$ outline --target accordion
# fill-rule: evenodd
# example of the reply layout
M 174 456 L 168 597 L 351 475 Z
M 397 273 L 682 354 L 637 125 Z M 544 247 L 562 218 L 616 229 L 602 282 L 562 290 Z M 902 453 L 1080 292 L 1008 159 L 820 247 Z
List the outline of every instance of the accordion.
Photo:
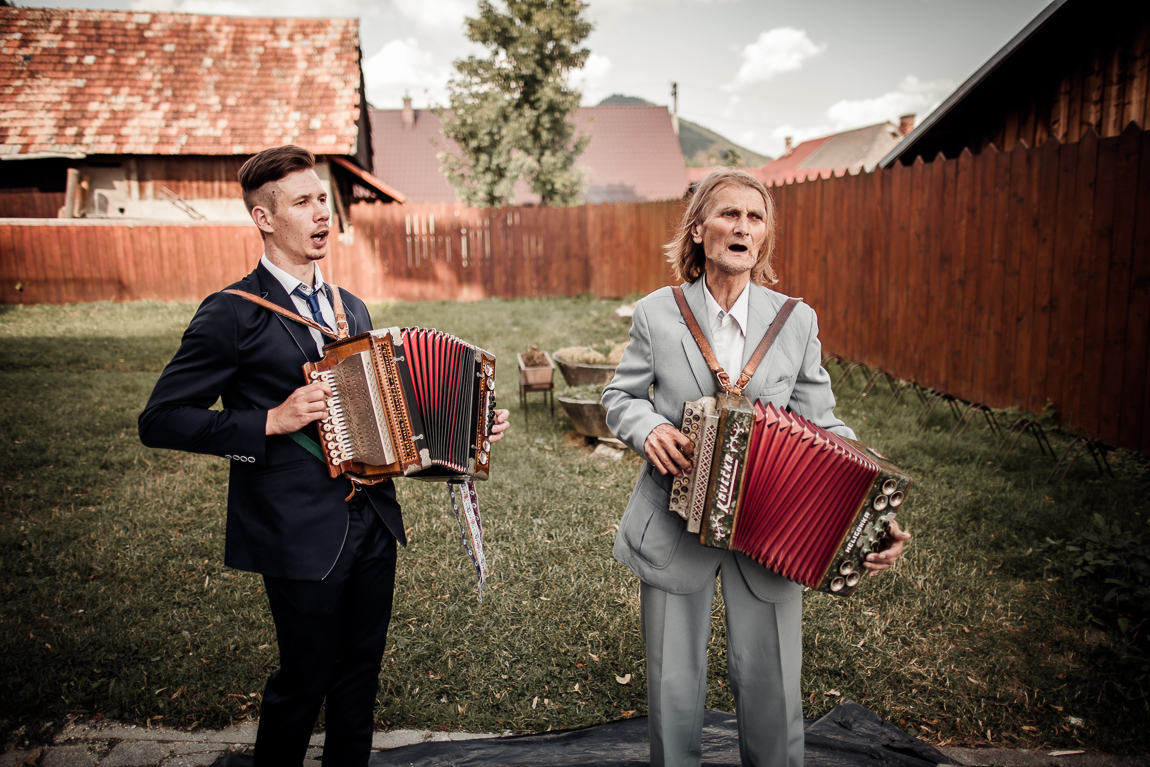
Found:
M 323 360 L 303 365 L 306 382 L 325 381 L 333 392 L 326 402 L 327 415 L 319 424 L 323 452 L 332 478 L 342 475 L 369 483 L 400 475 L 433 480 L 447 480 L 468 477 L 487 479 L 490 471 L 490 436 L 495 414 L 495 356 L 436 329 L 392 328 L 371 331 L 325 345 Z
M 692 470 L 674 479 L 669 507 L 687 520 L 690 533 L 698 533 L 702 545 L 741 551 L 778 574 L 813 589 L 844 596 L 851 594 L 862 578 L 865 559 L 883 540 L 913 481 L 881 454 L 857 441 L 834 435 L 794 414 L 757 403 L 752 407 L 745 397 L 723 393 L 684 404 L 682 430 L 695 445 Z

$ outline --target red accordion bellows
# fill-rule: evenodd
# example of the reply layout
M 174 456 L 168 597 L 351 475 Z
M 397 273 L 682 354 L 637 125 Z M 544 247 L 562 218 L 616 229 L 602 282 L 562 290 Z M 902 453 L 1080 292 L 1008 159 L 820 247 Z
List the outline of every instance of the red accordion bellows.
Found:
M 818 585 L 829 559 L 841 543 L 843 530 L 849 525 L 858 510 L 860 500 L 879 475 L 879 467 L 845 440 L 795 415 L 756 402 L 753 435 L 748 447 L 747 470 L 731 545 L 788 578 L 809 585 Z

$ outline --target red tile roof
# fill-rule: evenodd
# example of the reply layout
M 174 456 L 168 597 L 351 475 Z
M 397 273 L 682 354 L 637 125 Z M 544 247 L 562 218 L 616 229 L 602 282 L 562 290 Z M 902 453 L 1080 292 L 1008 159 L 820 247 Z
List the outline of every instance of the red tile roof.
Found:
M 608 106 L 578 109 L 575 120 L 579 132 L 591 134 L 591 140 L 575 166 L 587 171 L 589 184 L 585 200 L 591 203 L 672 199 L 683 196 L 688 182 L 680 146 L 672 128 L 670 115 L 665 107 L 641 106 Z M 441 120 L 434 112 L 415 109 L 413 124 L 405 129 L 401 110 L 371 110 L 375 175 L 403 190 L 409 203 L 456 201 L 455 191 L 442 176 L 436 154 L 441 151 L 457 151 L 457 146 L 443 136 Z M 517 205 L 539 201 L 522 187 L 515 200 Z
M 810 140 L 799 144 L 790 154 L 767 163 L 761 169 L 763 182 L 768 185 L 785 183 L 848 173 L 873 170 L 882 157 L 903 139 L 897 127 L 890 123 L 882 123 Z
M 264 19 L 160 13 L 0 8 L 0 155 L 89 154 L 241 155 L 292 142 L 319 154 L 356 155 L 358 139 L 357 121 L 362 101 L 358 21 L 353 19 Z
M 881 123 L 874 125 L 809 140 L 797 145 L 791 153 L 769 162 L 759 168 L 743 168 L 768 186 L 848 173 L 873 170 L 883 156 L 901 141 L 902 136 L 892 123 Z M 688 173 L 691 183 L 700 183 L 713 168 L 689 168 Z

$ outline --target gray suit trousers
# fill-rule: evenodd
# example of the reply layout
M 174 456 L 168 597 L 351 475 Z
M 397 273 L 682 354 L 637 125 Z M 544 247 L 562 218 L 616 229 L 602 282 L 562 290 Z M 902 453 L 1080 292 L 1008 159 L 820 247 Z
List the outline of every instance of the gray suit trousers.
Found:
M 726 612 L 728 667 L 736 708 L 742 765 L 761 767 L 802 767 L 804 744 L 800 679 L 802 649 L 801 596 L 784 602 L 762 602 L 751 592 L 732 553 L 727 552 L 719 563 Z M 702 730 L 707 681 L 707 647 L 711 632 L 711 612 L 715 582 L 713 577 L 703 589 L 689 594 L 673 594 L 643 582 L 641 586 L 641 618 L 648 659 L 650 750 L 652 767 L 699 767 L 702 757 Z

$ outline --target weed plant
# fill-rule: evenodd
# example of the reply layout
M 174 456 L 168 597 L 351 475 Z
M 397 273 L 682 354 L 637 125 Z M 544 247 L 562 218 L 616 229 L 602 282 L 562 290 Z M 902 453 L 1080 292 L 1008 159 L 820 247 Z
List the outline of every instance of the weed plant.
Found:
M 181 727 L 216 727 L 258 716 L 263 681 L 276 664 L 274 633 L 259 577 L 222 567 L 227 465 L 223 459 L 147 449 L 136 438 L 136 418 L 195 308 L 193 304 L 102 304 L 0 308 L 0 590 L 0 714 L 8 727 L 94 716 Z M 1058 486 L 1044 484 L 1053 462 L 1026 441 L 1005 458 L 988 428 L 977 424 L 955 438 L 950 415 L 937 411 L 920 430 L 917 404 L 908 398 L 888 411 L 885 390 L 855 401 L 864 380 L 858 371 L 838 387 L 840 417 L 917 479 L 899 520 L 915 535 L 900 565 L 847 599 L 805 594 L 804 715 L 819 716 L 848 696 L 932 743 L 1145 751 L 1150 663 L 1146 637 L 1146 543 L 1150 534 L 1145 472 L 1138 456 L 1111 453 L 1116 478 L 1104 478 L 1082 460 Z M 554 419 L 534 394 L 527 425 L 518 403 L 514 353 L 536 343 L 543 349 L 621 342 L 628 327 L 610 316 L 617 303 L 580 299 L 372 305 L 376 325 L 420 325 L 452 332 L 497 354 L 500 402 L 512 409 L 513 430 L 494 452 L 492 479 L 479 486 L 491 575 L 481 604 L 444 487 L 406 480 L 397 482 L 411 545 L 400 554 L 395 606 L 376 713 L 379 726 L 525 732 L 574 727 L 646 713 L 646 678 L 635 577 L 610 557 L 614 531 L 641 463 L 630 453 L 618 462 L 598 460 L 557 409 Z M 721 597 L 715 598 L 708 705 L 733 711 L 726 675 Z M 1053 432 L 1056 451 L 1067 439 Z

